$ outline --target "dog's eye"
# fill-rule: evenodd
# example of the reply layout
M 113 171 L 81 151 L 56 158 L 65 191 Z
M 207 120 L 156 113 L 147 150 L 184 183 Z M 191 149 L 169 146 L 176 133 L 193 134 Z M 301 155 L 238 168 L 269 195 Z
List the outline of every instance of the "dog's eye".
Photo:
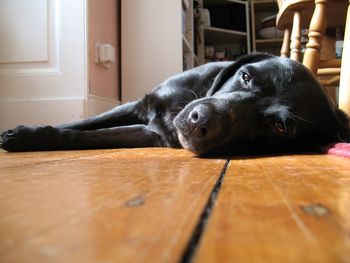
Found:
M 274 121 L 273 126 L 276 132 L 281 133 L 279 134 L 284 134 L 286 131 L 286 127 L 284 123 L 282 122 L 275 122 Z
M 251 78 L 251 76 L 244 72 L 242 74 L 242 79 L 246 85 L 250 82 Z

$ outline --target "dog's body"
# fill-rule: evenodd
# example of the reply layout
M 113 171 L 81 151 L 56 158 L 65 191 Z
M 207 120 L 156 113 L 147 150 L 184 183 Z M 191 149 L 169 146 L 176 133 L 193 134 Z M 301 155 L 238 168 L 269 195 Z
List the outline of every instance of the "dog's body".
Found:
M 133 147 L 184 147 L 198 154 L 210 152 L 227 153 L 243 152 L 252 153 L 259 151 L 270 152 L 316 150 L 329 143 L 341 140 L 349 140 L 349 122 L 345 114 L 334 107 L 317 81 L 307 69 L 299 63 L 267 54 L 254 54 L 243 57 L 232 63 L 226 62 L 210 63 L 180 74 L 167 80 L 151 93 L 138 101 L 119 106 L 105 113 L 80 122 L 53 127 L 49 126 L 41 126 L 33 127 L 21 126 L 3 133 L 3 148 L 9 151 L 110 148 Z

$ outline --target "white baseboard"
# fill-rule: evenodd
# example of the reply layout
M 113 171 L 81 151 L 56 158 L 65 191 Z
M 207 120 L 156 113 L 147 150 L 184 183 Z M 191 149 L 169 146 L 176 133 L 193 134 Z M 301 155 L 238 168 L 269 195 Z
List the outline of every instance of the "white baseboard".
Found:
M 60 98 L 56 99 L 39 99 L 17 100 L 0 100 L 0 131 L 7 129 L 13 128 L 18 125 L 55 125 L 80 120 L 85 117 L 85 98 Z
M 106 111 L 115 107 L 121 104 L 121 102 L 120 101 L 107 98 L 89 94 L 88 101 L 87 99 L 86 113 L 86 117 L 88 117 L 93 116 Z
M 19 125 L 55 125 L 77 121 L 100 113 L 108 110 L 116 106 L 121 104 L 120 101 L 110 99 L 93 95 L 89 95 L 88 99 L 82 98 L 68 98 L 46 99 L 11 100 L 4 100 L 0 99 L 0 132 L 4 130 L 13 128 Z

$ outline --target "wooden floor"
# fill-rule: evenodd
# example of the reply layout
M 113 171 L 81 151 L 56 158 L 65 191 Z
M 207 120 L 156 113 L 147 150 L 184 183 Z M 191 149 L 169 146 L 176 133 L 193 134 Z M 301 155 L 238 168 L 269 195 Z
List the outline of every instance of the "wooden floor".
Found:
M 270 157 L 236 157 L 229 159 L 200 159 L 183 150 L 153 148 L 155 149 L 133 149 L 20 153 L 0 152 L 0 263 L 25 262 L 96 262 L 100 263 L 149 262 L 279 262 L 350 262 L 350 159 L 327 155 L 297 155 Z

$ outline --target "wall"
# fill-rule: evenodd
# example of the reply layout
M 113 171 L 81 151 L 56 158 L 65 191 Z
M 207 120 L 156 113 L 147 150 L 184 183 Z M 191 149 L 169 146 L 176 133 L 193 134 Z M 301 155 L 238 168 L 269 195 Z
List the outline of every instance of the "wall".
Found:
M 118 69 L 118 63 L 119 59 L 118 54 L 118 24 L 117 17 L 118 11 L 117 0 L 89 0 L 88 5 L 89 12 L 88 15 L 88 35 L 89 55 L 89 92 L 94 95 L 112 100 L 120 100 L 120 96 L 118 78 L 119 80 Z M 96 43 L 108 43 L 115 47 L 116 63 L 110 65 L 109 70 L 95 63 L 95 49 Z
M 121 23 L 121 33 L 122 37 L 121 41 L 122 85 L 122 102 L 132 101 L 140 98 L 164 81 L 167 78 L 182 71 L 183 62 L 182 59 L 182 26 L 181 11 L 182 9 L 180 0 L 122 0 Z

